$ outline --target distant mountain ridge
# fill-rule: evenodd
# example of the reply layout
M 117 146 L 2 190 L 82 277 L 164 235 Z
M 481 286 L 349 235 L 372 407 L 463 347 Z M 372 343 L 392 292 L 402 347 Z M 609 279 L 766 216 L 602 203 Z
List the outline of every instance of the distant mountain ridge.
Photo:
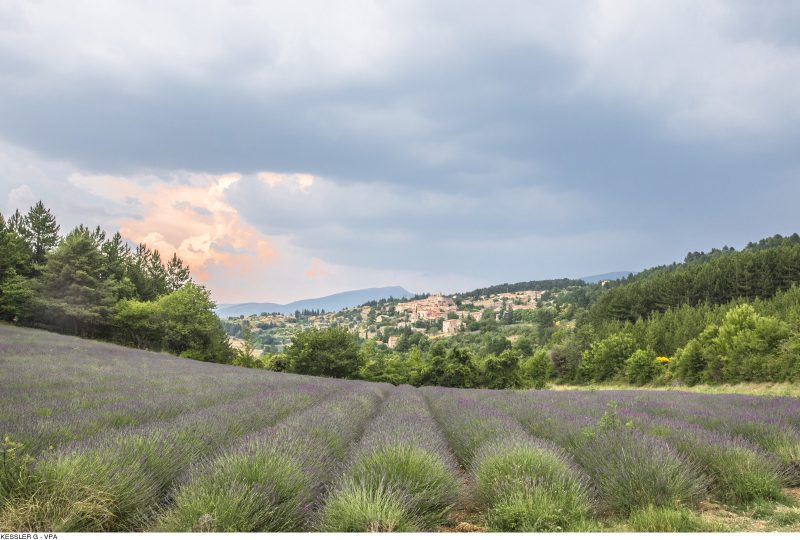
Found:
M 310 310 L 325 310 L 326 312 L 337 311 L 345 308 L 356 307 L 365 303 L 390 298 L 412 298 L 414 294 L 399 286 L 388 286 L 390 287 L 369 288 L 343 292 L 319 298 L 300 300 L 286 304 L 270 303 L 256 303 L 220 304 L 215 311 L 220 318 L 254 315 L 262 313 L 279 313 L 287 315 L 293 314 L 297 311 Z

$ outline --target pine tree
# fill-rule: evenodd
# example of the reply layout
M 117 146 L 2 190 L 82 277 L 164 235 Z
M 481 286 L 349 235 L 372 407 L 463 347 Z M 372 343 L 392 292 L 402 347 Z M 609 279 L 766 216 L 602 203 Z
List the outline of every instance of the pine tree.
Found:
M 32 269 L 32 254 L 28 246 L 16 232 L 9 227 L 0 213 L 0 320 L 14 320 L 20 318 L 25 310 L 33 294 L 29 277 Z
M 135 286 L 137 296 L 140 300 L 147 301 L 155 300 L 168 292 L 167 277 L 167 271 L 162 264 L 159 252 L 156 250 L 151 250 L 143 244 L 139 244 L 133 256 L 133 260 L 128 273 L 131 280 Z
M 38 201 L 28 212 L 24 219 L 24 224 L 26 239 L 31 247 L 35 264 L 44 264 L 47 253 L 57 245 L 59 237 L 58 233 L 60 228 L 50 210 L 45 207 L 42 201 Z
M 169 292 L 176 291 L 184 285 L 191 282 L 191 278 L 189 269 L 177 255 L 175 252 L 167 264 L 166 273 L 167 285 Z
M 149 259 L 147 269 L 147 273 L 151 281 L 156 297 L 159 297 L 169 292 L 168 288 L 167 271 L 163 264 L 160 254 L 158 250 L 153 250 Z
M 28 233 L 25 221 L 25 217 L 17 209 L 9 218 L 6 225 L 8 229 L 14 232 L 24 240 L 28 241 L 27 240 Z
M 107 319 L 114 301 L 114 295 L 109 282 L 104 279 L 105 262 L 101 249 L 102 236 L 81 226 L 69 233 L 61 242 L 56 250 L 49 256 L 40 276 L 36 279 L 36 316 L 47 325 L 63 332 L 92 337 L 97 334 L 102 325 Z
M 126 271 L 130 256 L 130 249 L 126 244 L 119 232 L 117 232 L 109 239 L 104 242 L 101 249 L 106 259 L 107 274 L 118 281 L 122 281 L 126 276 Z

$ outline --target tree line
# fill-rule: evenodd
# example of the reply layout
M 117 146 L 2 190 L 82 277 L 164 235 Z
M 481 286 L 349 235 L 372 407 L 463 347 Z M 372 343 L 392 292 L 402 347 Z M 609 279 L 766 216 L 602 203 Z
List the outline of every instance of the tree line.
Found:
M 491 388 L 542 387 L 551 383 L 573 384 L 622 383 L 637 385 L 800 381 L 800 236 L 776 237 L 749 244 L 742 252 L 728 247 L 706 253 L 690 253 L 683 263 L 660 267 L 618 281 L 610 286 L 570 283 L 552 295 L 553 301 L 536 309 L 513 311 L 511 321 L 488 312 L 469 332 L 435 340 L 406 330 L 392 351 L 372 340 L 360 341 L 343 329 L 311 330 L 299 333 L 285 353 L 266 355 L 261 365 L 269 369 L 404 384 Z
M 546 346 L 550 358 L 549 377 L 560 382 L 579 383 L 621 381 L 633 384 L 717 383 L 800 381 L 800 235 L 786 237 L 778 235 L 749 244 L 741 251 L 727 247 L 706 253 L 689 253 L 683 263 L 651 269 L 626 280 L 599 294 L 587 309 L 577 311 L 575 329 L 565 329 L 554 334 Z
M 620 284 L 598 297 L 589 310 L 589 319 L 596 324 L 608 320 L 625 320 L 633 322 L 654 312 L 659 312 L 685 305 L 698 305 L 704 303 L 723 304 L 739 298 L 752 300 L 769 298 L 779 291 L 786 290 L 800 281 L 800 237 L 796 234 L 785 238 L 779 235 L 756 243 L 751 243 L 743 250 L 738 252 L 732 248 L 713 250 L 710 254 L 690 253 L 683 264 L 676 264 L 647 270 L 627 280 L 620 280 Z
M 53 213 L 39 200 L 24 214 L 17 210 L 6 219 L 0 213 L 0 320 L 88 338 L 102 339 L 136 347 L 165 351 L 205 361 L 230 362 L 235 357 L 220 321 L 213 312 L 215 306 L 207 289 L 192 282 L 190 270 L 176 254 L 164 262 L 160 253 L 141 244 L 131 248 L 118 232 L 109 237 L 99 226 L 93 229 L 80 225 L 63 235 Z

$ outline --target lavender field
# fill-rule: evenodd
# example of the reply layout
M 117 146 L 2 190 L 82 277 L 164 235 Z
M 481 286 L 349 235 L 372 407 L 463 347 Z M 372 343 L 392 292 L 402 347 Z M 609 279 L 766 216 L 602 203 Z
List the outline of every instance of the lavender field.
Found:
M 409 387 L 291 375 L 206 363 L 8 326 L 0 326 L 0 430 L 3 440 L 0 480 L 0 530 L 117 531 L 442 531 L 454 530 L 541 531 L 639 530 L 650 531 L 799 530 L 800 514 L 794 494 L 800 483 L 800 400 L 785 398 L 656 391 L 500 391 Z

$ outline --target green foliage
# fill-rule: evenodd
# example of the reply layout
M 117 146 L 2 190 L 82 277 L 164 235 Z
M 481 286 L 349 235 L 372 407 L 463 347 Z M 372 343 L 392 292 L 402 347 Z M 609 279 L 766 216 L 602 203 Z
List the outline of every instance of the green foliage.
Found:
M 33 255 L 28 245 L 14 229 L 6 223 L 1 213 L 0 215 L 0 320 L 12 321 L 21 317 L 24 313 L 33 295 L 32 286 L 29 278 L 33 269 Z
M 482 376 L 482 386 L 486 388 L 495 389 L 506 389 L 522 388 L 524 385 L 520 367 L 521 357 L 519 353 L 513 349 L 506 349 L 498 356 L 491 355 L 486 360 Z
M 178 491 L 173 504 L 169 510 L 159 518 L 155 530 L 178 532 L 231 532 L 286 531 L 299 530 L 305 522 L 305 516 L 302 502 L 310 483 L 306 475 L 289 457 L 270 452 L 227 454 L 214 461 L 214 466 L 193 477 Z
M 413 348 L 406 354 L 395 352 L 390 354 L 378 347 L 376 341 L 370 340 L 362 344 L 359 351 L 362 367 L 359 373 L 359 377 L 366 380 L 377 382 L 384 382 L 396 385 L 407 384 L 419 384 L 421 374 L 426 365 L 421 351 L 417 347 Z
M 786 324 L 774 318 L 757 315 L 753 307 L 746 303 L 728 311 L 714 341 L 721 363 L 721 377 L 723 382 L 762 380 L 766 378 L 766 367 L 770 364 L 769 357 L 790 334 Z
M 505 446 L 490 441 L 487 446 L 479 450 L 474 469 L 474 475 L 479 498 L 488 508 L 487 523 L 491 531 L 548 531 L 585 530 L 589 523 L 592 510 L 587 490 L 581 479 L 570 467 L 562 457 L 551 450 L 526 444 Z
M 686 304 L 694 306 L 704 303 L 723 304 L 738 298 L 755 299 L 772 297 L 776 292 L 786 290 L 800 281 L 800 243 L 792 237 L 776 239 L 759 248 L 752 247 L 739 252 L 728 250 L 709 257 L 697 257 L 682 264 L 648 270 L 601 295 L 590 309 L 589 319 L 596 323 L 613 319 L 633 322 L 654 312 Z
M 598 382 L 604 381 L 614 378 L 623 368 L 627 359 L 635 352 L 636 348 L 633 338 L 627 334 L 619 333 L 613 334 L 602 340 L 592 344 L 589 350 L 583 353 L 582 362 L 580 367 L 583 379 Z
M 75 229 L 66 236 L 48 259 L 35 283 L 36 296 L 34 302 L 35 319 L 45 326 L 63 332 L 92 337 L 98 334 L 109 316 L 115 300 L 112 287 L 108 280 L 103 279 L 105 264 L 100 248 L 102 237 L 100 232 L 80 227 Z
M 24 216 L 17 210 L 7 222 L 0 214 L 0 319 L 46 328 L 68 334 L 111 339 L 139 347 L 162 349 L 200 359 L 227 362 L 233 357 L 227 339 L 212 311 L 214 306 L 205 291 L 189 287 L 191 280 L 188 267 L 174 254 L 165 266 L 158 253 L 141 244 L 133 254 L 118 232 L 109 239 L 99 227 L 92 230 L 81 225 L 59 239 L 59 227 L 53 214 L 39 201 Z
M 395 446 L 381 449 L 358 460 L 347 473 L 347 479 L 343 487 L 333 493 L 327 504 L 322 516 L 323 530 L 350 531 L 354 530 L 367 531 L 377 528 L 381 530 L 396 530 L 397 523 L 386 521 L 387 508 L 392 510 L 389 516 L 413 516 L 413 527 L 429 529 L 442 523 L 450 509 L 455 505 L 458 494 L 458 482 L 438 456 L 420 448 L 409 446 Z M 357 511 L 352 507 L 357 500 Z M 403 509 L 399 515 L 397 509 Z
M 17 274 L 14 269 L 10 269 L 0 283 L 0 320 L 12 321 L 16 321 L 25 317 L 27 313 L 34 296 L 33 284 L 31 280 L 22 275 Z
M 627 382 L 634 385 L 640 386 L 651 383 L 661 368 L 654 352 L 650 350 L 637 349 L 625 362 L 624 373 Z
M 115 341 L 140 348 L 161 349 L 163 343 L 162 328 L 162 322 L 163 314 L 156 302 L 145 302 L 137 300 L 120 300 L 114 307 L 111 320 Z
M 389 487 L 382 485 L 377 487 L 351 482 L 335 492 L 327 502 L 319 526 L 319 530 L 331 532 L 411 532 L 420 530 L 420 526 L 416 521 L 415 516 L 411 515 L 403 503 L 403 494 L 394 492 Z
M 437 386 L 446 386 L 464 388 L 472 388 L 477 385 L 479 373 L 470 353 L 462 348 L 456 347 L 446 351 L 441 343 L 435 343 L 429 352 L 429 364 L 421 376 L 422 384 Z
M 242 340 L 242 347 L 236 351 L 233 360 L 233 364 L 238 366 L 250 368 L 262 367 L 262 363 L 255 353 L 255 348 L 253 336 L 249 324 L 245 324 L 243 331 Z
M 628 519 L 628 523 L 632 530 L 638 532 L 707 532 L 716 530 L 713 526 L 689 510 L 648 506 L 633 511 Z
M 551 376 L 553 369 L 553 363 L 551 359 L 552 353 L 548 353 L 544 348 L 539 348 L 524 364 L 524 369 L 525 375 L 530 382 L 531 386 L 536 389 L 542 389 L 546 387 L 547 383 Z
M 341 378 L 357 378 L 361 365 L 361 360 L 357 339 L 345 329 L 336 327 L 320 330 L 312 329 L 300 332 L 295 335 L 291 345 L 286 351 L 288 363 L 288 371 L 295 373 Z
M 781 343 L 776 357 L 777 369 L 772 371 L 775 375 L 775 379 L 780 381 L 787 380 L 794 382 L 800 381 L 800 332 L 796 332 L 792 336 Z
M 676 356 L 676 375 L 686 384 L 692 386 L 704 381 L 703 375 L 708 364 L 708 358 L 705 349 L 699 339 L 692 339 L 684 348 L 679 350 Z
M 39 201 L 28 211 L 24 221 L 25 238 L 27 242 L 31 247 L 33 256 L 33 262 L 39 265 L 44 264 L 47 255 L 49 251 L 56 247 L 59 238 L 58 233 L 60 228 L 57 224 L 55 218 L 48 208 L 47 210 L 41 200 Z
M 138 347 L 162 350 L 199 360 L 228 363 L 233 360 L 234 354 L 220 321 L 213 312 L 214 305 L 207 290 L 203 287 L 189 283 L 178 290 L 165 295 L 154 301 L 122 300 L 114 307 L 111 321 L 117 341 Z
M 606 431 L 622 429 L 629 429 L 634 426 L 630 423 L 625 423 L 619 418 L 618 411 L 618 403 L 615 401 L 609 401 L 606 406 L 606 409 L 597 423 L 597 431 Z
M 512 345 L 510 341 L 500 334 L 492 333 L 488 335 L 484 345 L 484 355 L 499 355 L 511 348 Z
M 210 298 L 210 293 L 203 287 L 189 283 L 181 288 L 158 299 L 158 308 L 163 314 L 162 334 L 164 350 L 180 354 L 190 353 L 190 357 L 199 360 L 229 363 L 232 358 L 232 352 L 226 335 L 219 320 L 213 311 L 215 304 Z

